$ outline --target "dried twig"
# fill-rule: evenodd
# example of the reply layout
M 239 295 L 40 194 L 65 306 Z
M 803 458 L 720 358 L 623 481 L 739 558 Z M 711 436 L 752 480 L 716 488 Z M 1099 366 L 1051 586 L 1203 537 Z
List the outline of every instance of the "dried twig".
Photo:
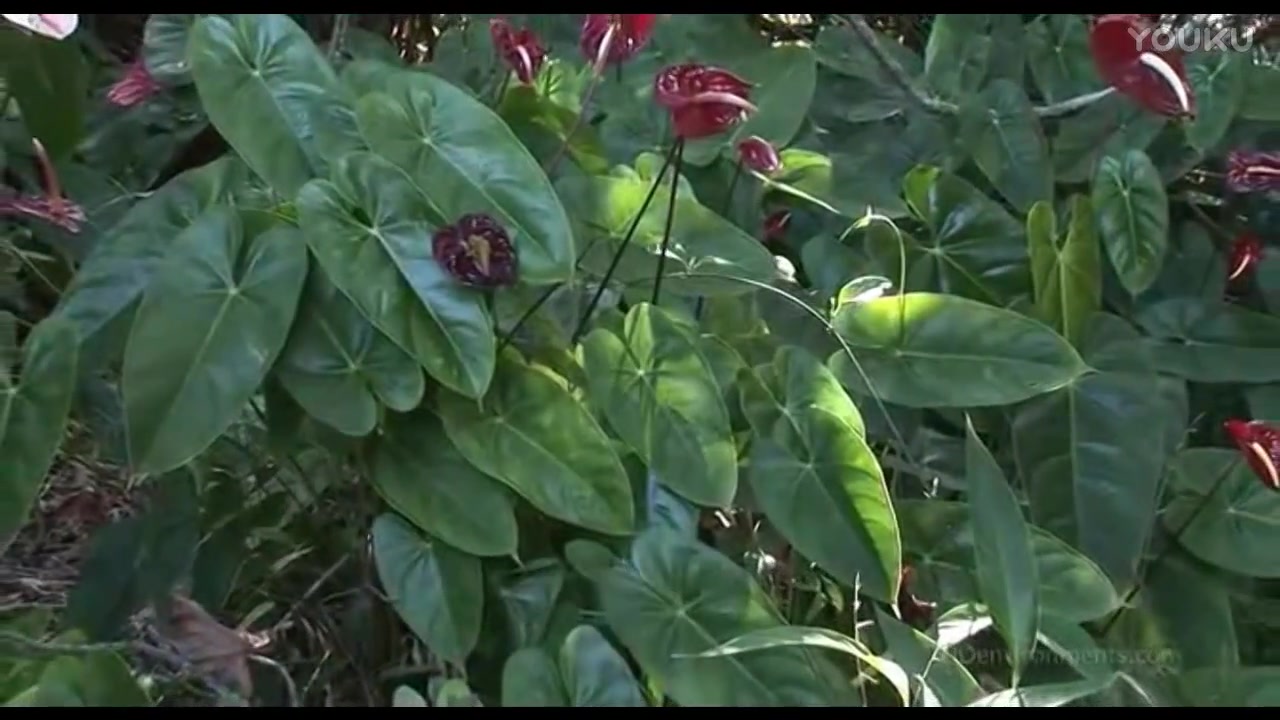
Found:
M 938 114 L 959 115 L 960 109 L 958 105 L 922 91 L 898 62 L 884 51 L 877 40 L 875 32 L 861 15 L 842 14 L 836 16 L 851 28 L 872 55 L 886 76 L 902 88 L 910 100 L 926 111 Z M 1111 88 L 1078 96 L 1053 104 L 1034 107 L 1035 113 L 1042 118 L 1053 118 L 1071 114 L 1109 96 L 1115 91 Z

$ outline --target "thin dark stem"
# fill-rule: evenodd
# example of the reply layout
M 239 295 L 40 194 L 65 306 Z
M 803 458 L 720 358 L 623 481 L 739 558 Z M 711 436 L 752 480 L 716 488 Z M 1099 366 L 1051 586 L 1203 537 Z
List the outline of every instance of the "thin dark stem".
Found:
M 499 341 L 496 352 L 500 354 L 505 347 L 509 344 L 519 330 L 550 298 L 564 283 L 558 282 L 550 286 L 522 315 L 511 328 Z
M 616 250 L 609 266 L 601 280 L 593 297 L 582 316 L 570 339 L 570 345 L 576 344 L 609 283 L 618 266 L 640 223 L 648 209 L 667 169 L 672 162 L 680 143 L 676 142 L 669 151 L 662 166 L 653 181 L 626 234 Z
M 1175 532 L 1170 540 L 1156 557 L 1147 566 L 1146 570 L 1137 580 L 1133 586 L 1126 594 L 1119 606 L 1100 631 L 1100 637 L 1104 639 L 1143 587 L 1143 578 L 1162 563 L 1179 543 L 1182 536 L 1209 505 L 1235 467 L 1236 463 L 1232 463 L 1225 468 L 1216 479 L 1210 491 Z
M 663 238 L 660 250 L 651 303 L 655 306 L 659 305 L 661 287 L 673 224 L 683 152 L 684 142 L 683 137 L 676 140 L 674 161 L 672 165 L 673 174 Z
M 602 75 L 597 73 L 593 75 L 583 96 L 580 109 L 570 129 L 566 135 L 563 143 L 553 158 L 549 161 L 545 172 L 549 177 L 558 165 L 561 160 L 567 152 L 576 133 L 580 128 L 593 97 L 602 80 Z

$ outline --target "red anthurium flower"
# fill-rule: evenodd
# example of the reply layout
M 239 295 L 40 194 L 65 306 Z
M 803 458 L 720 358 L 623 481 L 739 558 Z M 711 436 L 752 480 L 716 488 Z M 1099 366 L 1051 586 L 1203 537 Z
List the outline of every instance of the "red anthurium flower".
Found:
M 749 100 L 749 94 L 752 86 L 744 80 L 725 70 L 697 64 L 677 64 L 663 70 L 655 77 L 655 100 L 670 111 L 676 135 L 685 139 L 697 139 L 717 134 L 735 125 L 757 109 Z
M 654 14 L 587 14 L 580 32 L 580 47 L 585 58 L 598 69 L 607 64 L 623 63 L 630 59 L 647 43 L 653 32 L 658 15 Z
M 1263 251 L 1263 246 L 1260 239 L 1256 235 L 1249 233 L 1245 233 L 1238 236 L 1233 243 L 1231 250 L 1230 264 L 1227 281 L 1233 281 L 1241 277 L 1262 259 Z
M 541 68 L 547 54 L 533 31 L 525 27 L 518 31 L 514 30 L 506 20 L 495 18 L 490 20 L 490 32 L 495 47 L 499 55 L 514 72 L 521 83 L 531 84 Z
M 456 224 L 438 229 L 433 238 L 432 245 L 433 257 L 452 276 L 467 285 L 486 288 L 514 284 L 517 273 L 517 257 L 512 243 L 506 231 L 497 221 L 485 214 L 467 214 L 458 219 Z
M 62 195 L 55 169 L 41 143 L 33 138 L 33 144 L 42 173 L 45 185 L 45 194 L 41 196 L 22 195 L 7 191 L 0 192 L 0 215 L 25 215 L 39 218 L 56 225 L 72 233 L 78 233 L 86 217 L 82 208 L 77 204 L 66 199 Z
M 1280 189 L 1280 152 L 1259 152 L 1233 151 L 1228 155 L 1227 170 L 1227 187 L 1234 192 L 1270 191 Z
M 897 599 L 897 604 L 902 620 L 908 624 L 918 628 L 929 626 L 933 620 L 933 616 L 937 603 L 921 601 L 911 593 L 909 587 L 914 577 L 914 569 L 909 566 L 904 566 L 901 571 L 899 592 Z
M 779 210 L 767 215 L 763 223 L 764 231 L 764 238 L 766 242 L 776 241 L 782 238 L 789 223 L 791 215 L 790 211 L 786 210 Z
M 745 167 L 768 176 L 782 168 L 781 158 L 774 146 L 764 139 L 757 136 L 751 136 L 739 142 L 737 148 L 740 160 Z
M 1232 438 L 1252 470 L 1271 490 L 1280 490 L 1280 429 L 1259 421 L 1247 421 L 1236 419 L 1229 419 L 1224 424 L 1225 429 Z
M 162 86 L 149 72 L 142 57 L 138 56 L 129 66 L 123 76 L 108 91 L 107 98 L 112 104 L 122 107 L 131 107 L 142 102 L 151 96 L 161 91 Z
M 1151 24 L 1141 16 L 1114 14 L 1099 17 L 1090 32 L 1090 48 L 1097 70 L 1104 81 L 1148 110 L 1166 116 L 1194 116 L 1196 111 L 1195 100 L 1180 54 L 1172 50 L 1157 50 Z

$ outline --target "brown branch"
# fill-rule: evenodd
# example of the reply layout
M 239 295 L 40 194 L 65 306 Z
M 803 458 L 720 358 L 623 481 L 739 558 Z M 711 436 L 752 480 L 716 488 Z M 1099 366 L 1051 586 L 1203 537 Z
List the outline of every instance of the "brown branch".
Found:
M 884 51 L 877 40 L 876 33 L 861 15 L 842 14 L 837 17 L 851 28 L 872 55 L 886 76 L 902 88 L 910 100 L 923 110 L 934 113 L 956 115 L 960 110 L 958 105 L 922 91 L 901 65 Z M 1106 89 L 1078 96 L 1059 102 L 1034 108 L 1036 115 L 1042 118 L 1053 118 L 1071 114 L 1108 96 L 1115 92 L 1111 87 Z

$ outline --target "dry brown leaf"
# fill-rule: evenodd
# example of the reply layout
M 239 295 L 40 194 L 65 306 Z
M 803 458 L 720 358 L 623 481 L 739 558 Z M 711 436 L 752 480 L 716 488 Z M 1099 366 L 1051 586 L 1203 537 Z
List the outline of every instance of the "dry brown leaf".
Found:
M 265 639 L 253 636 L 222 625 L 198 603 L 182 595 L 175 594 L 170 597 L 173 603 L 167 635 L 184 657 L 192 663 L 199 672 L 233 685 L 245 697 L 252 696 L 252 684 L 247 657 L 265 644 Z

